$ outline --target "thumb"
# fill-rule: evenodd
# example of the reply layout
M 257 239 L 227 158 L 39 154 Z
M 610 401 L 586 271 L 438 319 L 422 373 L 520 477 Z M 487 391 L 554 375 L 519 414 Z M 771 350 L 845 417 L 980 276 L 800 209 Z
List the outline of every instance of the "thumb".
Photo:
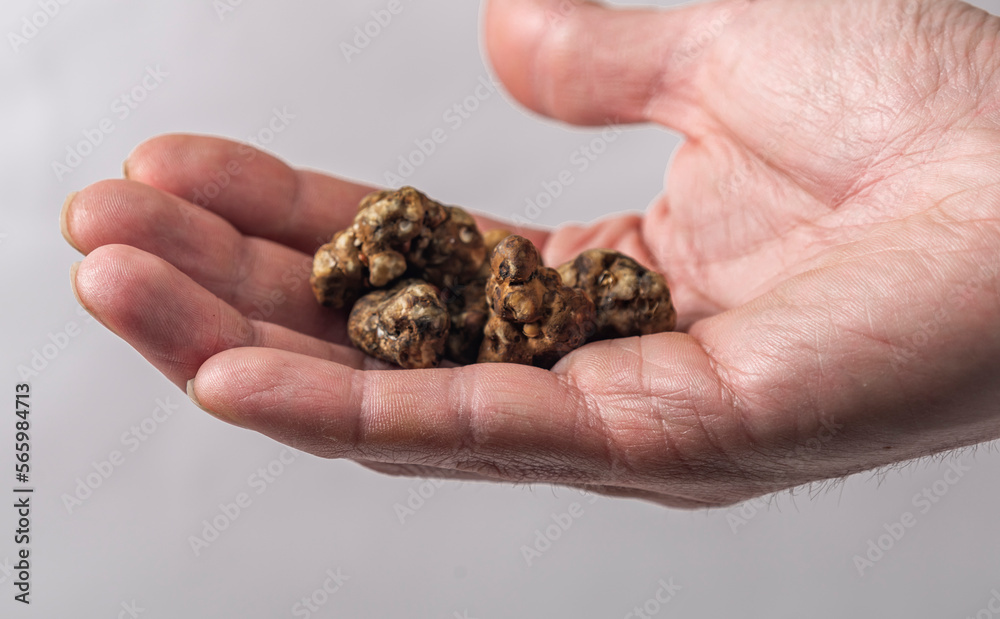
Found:
M 584 0 L 490 0 L 485 11 L 485 40 L 487 51 L 497 74 L 515 98 L 534 111 L 574 124 L 657 121 L 682 131 L 683 119 L 695 110 L 699 56 L 721 33 L 722 28 L 750 3 L 745 0 L 728 0 L 674 9 L 614 9 Z

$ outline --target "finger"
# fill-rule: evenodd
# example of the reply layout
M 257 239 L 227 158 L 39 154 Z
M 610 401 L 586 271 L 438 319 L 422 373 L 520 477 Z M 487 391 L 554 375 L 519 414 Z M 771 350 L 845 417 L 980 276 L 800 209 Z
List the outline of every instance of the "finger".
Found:
M 91 252 L 78 266 L 72 276 L 75 294 L 80 304 L 100 322 L 131 345 L 182 390 L 205 360 L 222 351 L 239 346 L 273 347 L 328 360 L 354 368 L 366 367 L 367 357 L 355 349 L 330 343 L 306 336 L 277 325 L 249 319 L 160 258 L 126 245 L 104 245 Z
M 356 213 L 358 201 L 375 188 L 310 171 L 294 169 L 271 155 L 247 145 L 215 137 L 179 134 L 158 136 L 143 143 L 131 153 L 126 163 L 127 177 L 150 185 L 190 201 L 219 215 L 244 234 L 269 239 L 311 255 L 336 232 L 347 227 Z M 478 217 L 480 226 L 486 229 L 506 226 L 488 218 Z M 546 232 L 533 230 L 526 232 L 536 244 L 544 243 Z
M 64 233 L 74 246 L 86 254 L 106 244 L 129 245 L 162 258 L 226 303 L 250 318 L 275 323 L 314 337 L 339 343 L 346 342 L 345 317 L 317 303 L 309 284 L 313 257 L 270 240 L 244 236 L 219 216 L 162 191 L 134 181 L 111 180 L 94 184 L 81 191 L 66 204 L 61 220 Z
M 475 465 L 484 438 L 492 449 L 513 453 L 538 447 L 539 437 L 563 426 L 551 439 L 553 445 L 573 433 L 574 417 L 559 414 L 571 410 L 569 402 L 579 402 L 579 395 L 549 372 L 522 366 L 476 365 L 447 370 L 414 370 L 394 373 L 364 372 L 295 354 L 259 349 L 242 349 L 221 353 L 205 363 L 195 378 L 194 389 L 200 404 L 222 418 L 327 457 L 344 457 L 396 464 L 417 464 L 482 473 L 498 473 Z M 595 453 L 602 447 L 591 435 L 578 438 Z M 308 394 L 293 393 L 307 384 L 311 385 Z
M 580 0 L 491 0 L 487 6 L 485 26 L 486 47 L 496 72 L 513 95 L 529 108 L 552 117 L 576 124 L 600 124 L 662 120 L 669 126 L 682 130 L 695 119 L 699 91 L 697 54 L 691 52 L 697 34 L 714 19 L 730 19 L 750 3 L 744 1 L 707 3 L 669 10 L 612 8 Z
M 643 364 L 636 360 L 626 367 L 602 366 L 603 375 L 578 379 L 573 370 L 565 374 L 509 364 L 480 364 L 445 370 L 413 370 L 398 372 L 361 371 L 284 351 L 243 348 L 226 351 L 206 361 L 191 385 L 200 405 L 221 418 L 318 455 L 396 464 L 418 464 L 474 473 L 495 480 L 568 483 L 660 490 L 668 484 L 670 495 L 699 504 L 722 499 L 721 489 L 704 490 L 708 481 L 725 478 L 745 492 L 753 488 L 716 457 L 701 420 L 690 409 L 713 413 L 713 436 L 733 441 L 735 423 L 721 414 L 725 406 L 710 366 L 691 338 L 678 334 L 664 334 L 668 354 L 658 368 L 676 391 L 698 397 L 696 404 L 679 395 L 659 409 L 648 406 L 655 398 L 636 395 L 634 408 L 609 406 L 628 402 L 630 396 L 614 393 L 606 403 L 600 388 L 609 383 L 642 382 L 643 367 L 634 378 L 628 373 Z M 600 345 L 597 351 L 572 353 L 592 360 L 586 366 L 597 368 Z
M 543 253 L 545 265 L 557 266 L 573 259 L 584 250 L 594 248 L 612 249 L 624 253 L 646 266 L 658 271 L 661 266 L 646 240 L 644 233 L 644 217 L 634 214 L 627 214 L 610 217 L 590 224 L 580 225 L 567 224 L 552 233 Z

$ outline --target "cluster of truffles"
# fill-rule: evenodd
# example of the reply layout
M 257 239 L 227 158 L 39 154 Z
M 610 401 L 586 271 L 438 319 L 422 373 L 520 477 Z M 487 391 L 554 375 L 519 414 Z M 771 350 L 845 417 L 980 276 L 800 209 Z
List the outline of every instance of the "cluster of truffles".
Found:
M 394 191 L 378 191 L 363 198 L 351 227 L 339 232 L 315 253 L 311 284 L 318 302 L 334 308 L 351 308 L 347 329 L 352 343 L 367 354 L 405 368 L 436 367 L 444 357 L 460 365 L 478 362 L 510 362 L 549 368 L 565 354 L 589 341 L 670 331 L 676 326 L 676 313 L 664 278 L 621 253 L 599 249 L 587 251 L 557 270 L 543 265 L 539 252 L 529 240 L 500 229 L 481 234 L 473 218 L 461 208 L 439 204 L 410 186 Z

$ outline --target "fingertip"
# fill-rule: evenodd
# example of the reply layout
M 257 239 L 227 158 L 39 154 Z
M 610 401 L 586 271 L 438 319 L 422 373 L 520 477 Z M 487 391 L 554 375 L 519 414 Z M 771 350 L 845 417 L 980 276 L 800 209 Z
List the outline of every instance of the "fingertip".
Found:
M 126 178 L 138 181 L 204 206 L 201 202 L 209 200 L 208 194 L 214 198 L 216 193 L 230 189 L 232 177 L 238 177 L 253 165 L 262 166 L 251 171 L 259 174 L 261 169 L 266 171 L 269 183 L 277 179 L 269 178 L 278 174 L 278 181 L 286 181 L 292 171 L 284 162 L 245 143 L 210 135 L 179 133 L 168 133 L 152 137 L 138 144 L 126 158 L 123 169 Z
M 534 73 L 525 70 L 543 37 L 546 26 L 543 11 L 537 10 L 536 2 L 521 0 L 490 0 L 485 8 L 484 39 L 487 54 L 495 72 L 511 95 L 528 108 L 544 113 L 532 80 Z
M 155 182 L 159 177 L 158 171 L 173 159 L 181 146 L 190 136 L 182 134 L 163 134 L 146 139 L 135 147 L 128 155 L 122 165 L 123 178 L 135 180 L 156 186 Z
M 337 447 L 350 442 L 356 428 L 351 410 L 359 405 L 353 394 L 354 370 L 346 366 L 290 351 L 258 347 L 237 347 L 216 353 L 201 364 L 195 378 L 194 390 L 199 405 L 209 413 L 233 425 L 259 432 L 287 444 L 292 444 L 329 457 L 335 456 Z
M 60 210 L 59 220 L 60 230 L 62 235 L 68 244 L 82 254 L 84 253 L 73 238 L 69 228 L 69 219 L 71 206 L 79 192 L 73 191 L 67 195 Z
M 106 328 L 119 337 L 123 337 L 120 330 L 111 326 L 106 317 L 106 307 L 101 303 L 108 298 L 100 292 L 107 292 L 109 282 L 118 282 L 122 280 L 123 273 L 119 272 L 108 273 L 109 269 L 113 267 L 116 261 L 114 257 L 121 246 L 104 246 L 96 248 L 81 261 L 75 262 L 70 269 L 72 290 L 78 304 Z
M 226 388 L 227 383 L 230 389 L 239 387 L 229 382 L 229 377 L 233 375 L 230 369 L 234 360 L 238 360 L 240 356 L 238 348 L 224 350 L 213 355 L 204 361 L 198 369 L 194 377 L 188 380 L 186 384 L 187 395 L 198 408 L 221 420 L 234 425 L 241 425 L 235 415 L 233 407 L 227 405 Z
M 232 425 L 239 425 L 236 421 L 229 416 L 210 408 L 203 403 L 199 397 L 196 386 L 197 374 L 196 377 L 188 380 L 186 384 L 186 392 L 189 398 L 196 407 L 216 418 Z
M 187 380 L 186 387 L 186 393 L 190 400 L 200 409 L 210 414 L 214 414 L 201 403 L 197 395 L 195 385 L 195 378 Z

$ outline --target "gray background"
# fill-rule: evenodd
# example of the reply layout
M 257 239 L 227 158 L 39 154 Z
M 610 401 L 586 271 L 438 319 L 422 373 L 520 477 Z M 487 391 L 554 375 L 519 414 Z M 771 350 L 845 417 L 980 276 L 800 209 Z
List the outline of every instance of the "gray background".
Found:
M 128 617 L 121 604 L 137 606 L 142 617 L 292 617 L 295 602 L 320 588 L 330 569 L 348 578 L 313 617 L 622 617 L 654 597 L 661 579 L 681 587 L 653 616 L 843 617 L 848 616 L 975 617 L 1000 586 L 999 457 L 991 446 L 779 496 L 731 510 L 679 512 L 636 501 L 588 498 L 568 489 L 450 482 L 440 484 L 381 476 L 348 462 L 300 456 L 258 494 L 252 475 L 280 455 L 282 446 L 256 434 L 232 428 L 202 413 L 124 342 L 78 313 L 68 280 L 69 265 L 79 258 L 58 233 L 57 216 L 65 193 L 119 173 L 122 159 L 141 140 L 168 131 L 206 132 L 245 140 L 266 126 L 276 106 L 296 117 L 268 146 L 283 159 L 379 185 L 416 140 L 443 126 L 449 139 L 407 180 L 445 201 L 511 217 L 566 167 L 572 154 L 595 134 L 526 115 L 505 93 L 491 95 L 457 131 L 443 122 L 442 113 L 471 94 L 487 71 L 479 45 L 480 6 L 467 0 L 418 3 L 410 0 L 362 53 L 347 63 L 339 48 L 384 0 L 343 3 L 244 0 L 220 18 L 210 1 L 130 2 L 71 1 L 16 53 L 8 44 L 0 52 L 4 89 L 0 104 L 4 138 L 0 227 L 3 389 L 12 394 L 19 371 L 60 332 L 77 333 L 32 380 L 34 484 L 32 606 L 15 605 L 11 574 L 0 570 L 0 617 Z M 628 130 L 536 220 L 541 224 L 592 219 L 617 209 L 643 209 L 659 190 L 677 136 L 649 127 Z M 50 165 L 104 117 L 114 117 L 115 129 L 76 170 L 59 181 Z M 241 491 L 253 502 L 197 557 L 188 540 Z M 520 550 L 576 501 L 583 514 L 529 567 Z M 908 511 L 917 522 L 862 576 L 853 560 Z M 112 102 L 156 65 L 169 74 L 127 118 L 116 117 Z M 63 499 L 116 449 L 125 459 L 80 506 L 68 510 Z M 0 493 L 12 487 L 13 414 L 0 416 Z M 0 33 L 16 32 L 38 9 L 37 0 L 6 0 L 0 12 Z M 0 563 L 13 557 L 14 509 L 0 508 Z M 915 507 L 913 496 L 936 483 L 943 496 L 924 513 Z M 154 432 L 132 452 L 121 436 L 144 421 Z M 429 496 L 402 524 L 394 506 L 406 503 L 413 490 Z M 160 400 L 178 408 L 160 425 L 149 420 Z M 954 485 L 943 482 L 950 462 L 969 468 Z M 977 4 L 998 13 L 997 0 L 980 0 Z

